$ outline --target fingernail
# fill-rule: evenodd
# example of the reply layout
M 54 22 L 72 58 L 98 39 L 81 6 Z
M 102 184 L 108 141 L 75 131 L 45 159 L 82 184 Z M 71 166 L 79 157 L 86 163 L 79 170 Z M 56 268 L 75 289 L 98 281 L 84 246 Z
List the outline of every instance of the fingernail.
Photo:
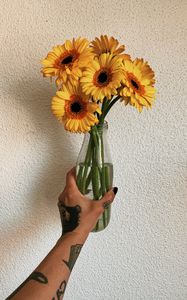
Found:
M 114 194 L 116 195 L 118 191 L 118 189 L 119 188 L 115 187 L 113 189 Z

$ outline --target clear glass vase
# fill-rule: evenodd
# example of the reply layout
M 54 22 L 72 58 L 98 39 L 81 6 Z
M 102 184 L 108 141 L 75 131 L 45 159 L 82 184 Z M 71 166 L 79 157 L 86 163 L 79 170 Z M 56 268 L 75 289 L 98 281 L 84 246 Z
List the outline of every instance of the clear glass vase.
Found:
M 78 156 L 76 168 L 77 184 L 81 193 L 87 196 L 91 199 L 99 200 L 108 190 L 112 188 L 113 180 L 113 166 L 110 153 L 109 146 L 107 140 L 107 136 L 108 126 L 107 121 L 102 125 L 93 126 L 90 132 L 86 133 L 83 142 L 82 147 Z M 93 232 L 97 232 L 103 230 L 109 224 L 111 212 L 111 206 L 109 205 L 104 212 L 100 217 L 93 231 Z

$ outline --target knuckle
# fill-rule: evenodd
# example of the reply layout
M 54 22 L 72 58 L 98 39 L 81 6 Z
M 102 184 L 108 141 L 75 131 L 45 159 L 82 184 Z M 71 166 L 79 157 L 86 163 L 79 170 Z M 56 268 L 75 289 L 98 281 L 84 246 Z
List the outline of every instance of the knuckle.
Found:
M 106 202 L 107 200 L 107 202 L 110 201 L 112 202 L 113 201 L 115 196 L 113 192 L 111 191 L 107 193 L 103 200 Z
M 75 195 L 74 196 L 74 191 L 71 189 L 73 188 L 67 187 L 66 196 L 68 199 L 73 199 Z

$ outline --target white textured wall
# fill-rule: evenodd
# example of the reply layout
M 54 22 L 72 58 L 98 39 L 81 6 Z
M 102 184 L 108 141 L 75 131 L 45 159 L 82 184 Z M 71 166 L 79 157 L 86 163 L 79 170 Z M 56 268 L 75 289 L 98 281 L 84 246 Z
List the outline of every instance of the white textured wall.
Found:
M 65 299 L 70 300 L 150 300 L 161 299 L 178 300 L 187 299 L 187 291 L 185 287 L 185 216 L 187 192 L 185 185 L 186 174 L 185 139 L 185 67 L 184 63 L 186 38 L 187 34 L 184 29 L 187 24 L 187 5 L 185 0 L 159 0 L 153 1 L 117 0 L 77 0 L 73 1 L 51 0 L 42 1 L 0 0 L 0 99 L 0 158 L 1 252 L 0 272 L 2 289 L 0 299 L 3 299 L 23 281 L 54 245 L 61 232 L 60 222 L 56 205 L 56 199 L 64 184 L 65 172 L 75 164 L 83 136 L 67 134 L 51 114 L 50 101 L 55 89 L 40 73 L 40 61 L 52 46 L 61 43 L 67 38 L 85 36 L 91 39 L 103 33 L 116 36 L 121 42 L 126 44 L 127 50 L 133 56 L 145 57 L 156 72 L 158 93 L 156 103 L 152 111 L 143 111 L 142 115 L 130 107 L 126 108 L 119 104 L 114 109 L 110 116 L 109 140 L 112 145 L 112 154 L 115 167 L 115 185 L 120 187 L 113 209 L 111 224 L 103 233 L 91 234 L 80 255 L 68 286 Z

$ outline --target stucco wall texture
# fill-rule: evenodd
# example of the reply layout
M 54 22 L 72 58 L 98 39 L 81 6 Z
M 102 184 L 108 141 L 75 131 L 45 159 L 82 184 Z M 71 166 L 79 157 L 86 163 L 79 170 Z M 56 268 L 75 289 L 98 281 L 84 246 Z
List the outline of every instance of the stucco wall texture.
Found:
M 185 275 L 186 216 L 185 218 L 187 193 L 186 184 L 185 95 L 186 89 L 184 57 L 187 42 L 185 28 L 187 17 L 187 2 L 183 0 L 130 1 L 94 0 L 57 1 L 51 0 L 41 1 L 1 0 L 0 5 L 0 75 L 0 96 L 1 100 L 0 117 L 0 163 L 1 247 L 0 277 L 1 285 L 1 300 L 9 294 L 28 276 L 55 244 L 61 233 L 60 219 L 56 205 L 57 197 L 64 185 L 66 171 L 74 165 L 84 136 L 67 134 L 51 113 L 50 101 L 55 91 L 54 86 L 40 75 L 40 61 L 54 45 L 62 43 L 65 39 L 80 36 L 85 36 L 91 39 L 104 33 L 117 37 L 133 57 L 143 57 L 148 60 L 156 73 L 158 95 L 153 109 L 139 114 L 134 108 L 120 104 L 116 105 L 108 118 L 109 124 L 108 138 L 111 145 L 111 151 L 115 168 L 114 183 L 120 188 L 112 209 L 112 218 L 109 227 L 103 232 L 90 235 L 73 270 L 64 298 L 68 300 L 166 300 L 180 300 L 187 299 Z

